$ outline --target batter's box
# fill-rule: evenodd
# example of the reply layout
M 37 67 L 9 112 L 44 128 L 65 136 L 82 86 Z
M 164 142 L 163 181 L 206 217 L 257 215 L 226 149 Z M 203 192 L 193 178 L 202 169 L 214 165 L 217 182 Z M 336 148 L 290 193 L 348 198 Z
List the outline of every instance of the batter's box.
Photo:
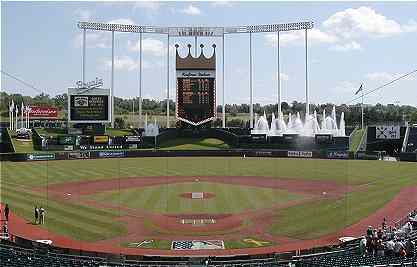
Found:
M 179 241 L 172 241 L 171 248 L 173 250 L 199 250 L 218 249 L 224 249 L 224 244 L 223 240 L 181 240 Z
M 202 226 L 214 224 L 216 223 L 216 220 L 214 219 L 181 219 L 181 223 L 184 224 L 188 224 L 194 226 Z

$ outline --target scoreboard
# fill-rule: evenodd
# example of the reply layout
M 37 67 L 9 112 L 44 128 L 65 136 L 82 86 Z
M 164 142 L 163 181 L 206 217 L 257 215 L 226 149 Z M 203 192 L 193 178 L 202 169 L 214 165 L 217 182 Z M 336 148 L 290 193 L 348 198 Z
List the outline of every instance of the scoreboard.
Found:
M 68 104 L 69 106 L 69 122 L 76 123 L 105 123 L 110 122 L 111 118 L 110 111 L 110 98 L 108 89 L 98 89 L 82 90 L 78 89 L 70 88 L 68 92 L 69 98 Z
M 196 73 L 188 71 L 177 74 L 177 101 L 178 105 L 177 112 L 178 112 L 177 117 L 181 120 L 193 125 L 199 125 L 211 120 L 215 115 L 215 78 L 213 72 L 196 72 Z M 193 76 L 189 74 L 197 74 Z

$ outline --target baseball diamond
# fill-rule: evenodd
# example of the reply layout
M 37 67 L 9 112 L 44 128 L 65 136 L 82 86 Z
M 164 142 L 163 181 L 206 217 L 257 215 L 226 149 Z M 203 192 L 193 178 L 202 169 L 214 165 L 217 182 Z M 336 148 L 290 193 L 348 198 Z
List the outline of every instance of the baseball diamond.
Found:
M 381 214 L 391 220 L 399 219 L 415 203 L 417 194 L 417 172 L 416 165 L 400 162 L 335 160 L 256 158 L 149 158 L 85 160 L 35 162 L 5 162 L 2 172 L 1 186 L 3 202 L 13 203 L 13 216 L 21 223 L 19 227 L 12 229 L 14 233 L 31 239 L 51 237 L 56 245 L 82 246 L 86 249 L 100 248 L 109 251 L 121 250 L 128 254 L 151 250 L 163 254 L 172 254 L 169 244 L 176 240 L 223 240 L 225 250 L 257 249 L 279 251 L 314 246 L 331 242 L 344 235 L 360 235 L 368 225 L 382 220 Z M 37 226 L 24 223 L 32 220 L 32 209 L 34 204 L 45 206 L 48 211 L 45 225 Z M 210 198 L 195 199 L 180 196 L 191 192 L 210 193 Z M 127 246 L 140 240 L 155 240 L 141 247 Z M 244 242 L 251 239 L 263 242 Z M 199 249 L 192 251 L 197 254 L 202 253 Z

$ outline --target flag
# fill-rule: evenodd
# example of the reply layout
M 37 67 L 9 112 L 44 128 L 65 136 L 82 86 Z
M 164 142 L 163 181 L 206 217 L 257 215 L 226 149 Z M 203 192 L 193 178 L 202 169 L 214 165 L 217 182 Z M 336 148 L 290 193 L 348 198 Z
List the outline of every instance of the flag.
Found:
M 361 85 L 357 91 L 356 90 L 355 94 L 356 96 L 359 92 L 363 91 L 363 84 L 361 84 Z

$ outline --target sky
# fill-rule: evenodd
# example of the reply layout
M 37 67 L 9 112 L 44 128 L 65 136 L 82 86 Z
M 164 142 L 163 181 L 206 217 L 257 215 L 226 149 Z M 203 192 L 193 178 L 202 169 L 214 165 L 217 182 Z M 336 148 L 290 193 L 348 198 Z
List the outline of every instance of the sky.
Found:
M 3 71 L 18 77 L 31 84 L 39 90 L 51 95 L 62 94 L 82 77 L 82 31 L 76 27 L 78 21 L 161 26 L 234 26 L 314 21 L 314 28 L 308 31 L 308 83 L 311 103 L 355 104 L 361 100 L 353 101 L 355 92 L 363 82 L 365 90 L 371 90 L 417 68 L 417 2 L 192 2 L 9 2 L 1 1 L 1 67 Z M 257 33 L 252 35 L 253 81 L 254 103 L 275 104 L 277 100 L 277 33 Z M 280 32 L 280 72 L 283 102 L 305 101 L 305 45 L 303 31 Z M 249 103 L 249 34 L 232 34 L 225 37 L 225 103 Z M 116 96 L 129 98 L 138 96 L 139 80 L 139 64 L 138 33 L 115 33 L 115 70 L 114 91 Z M 166 95 L 167 81 L 167 36 L 154 34 L 143 34 L 143 98 L 163 99 Z M 103 78 L 105 88 L 110 88 L 111 66 L 111 32 L 87 31 L 86 81 Z M 417 75 L 413 74 L 364 98 L 365 103 L 392 103 L 417 106 Z M 216 43 L 217 77 L 217 103 L 222 104 L 222 40 L 218 38 L 199 38 L 197 42 L 205 44 L 204 53 L 210 57 L 213 51 L 211 44 Z M 180 44 L 180 54 L 185 57 L 188 43 L 195 44 L 193 39 L 171 37 L 170 42 L 170 95 L 175 97 L 175 44 Z M 1 91 L 36 96 L 39 92 L 2 74 L 1 79 Z

